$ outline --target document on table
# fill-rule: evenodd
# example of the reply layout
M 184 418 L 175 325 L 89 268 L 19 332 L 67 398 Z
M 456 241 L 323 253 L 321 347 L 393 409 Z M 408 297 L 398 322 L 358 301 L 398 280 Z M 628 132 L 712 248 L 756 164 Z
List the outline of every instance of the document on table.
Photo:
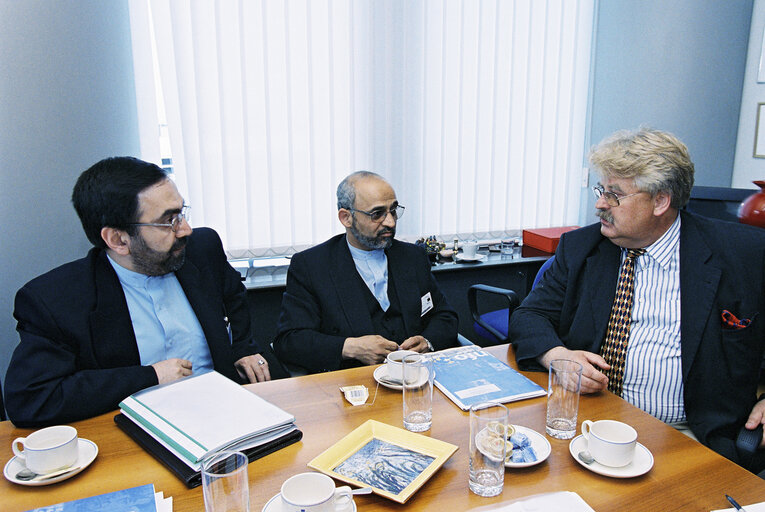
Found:
M 518 499 L 510 503 L 504 503 L 495 505 L 491 505 L 470 509 L 469 512 L 545 512 L 553 510 L 564 510 L 567 512 L 595 512 L 577 493 L 568 491 L 534 495 Z
M 743 508 L 747 512 L 765 512 L 765 502 L 758 503 L 754 504 L 746 504 L 742 502 L 738 502 Z M 710 512 L 738 512 L 733 508 L 726 508 L 722 509 L 715 509 Z

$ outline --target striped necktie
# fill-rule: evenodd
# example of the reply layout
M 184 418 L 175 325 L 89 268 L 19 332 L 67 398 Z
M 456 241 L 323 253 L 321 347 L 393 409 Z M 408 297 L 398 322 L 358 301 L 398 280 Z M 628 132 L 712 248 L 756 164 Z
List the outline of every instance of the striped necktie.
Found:
M 609 380 L 608 389 L 621 397 L 624 370 L 626 358 L 627 346 L 629 339 L 633 298 L 635 261 L 637 257 L 644 253 L 645 249 L 628 249 L 619 277 L 615 296 L 607 328 L 605 339 L 601 349 L 601 354 L 611 368 L 605 372 Z

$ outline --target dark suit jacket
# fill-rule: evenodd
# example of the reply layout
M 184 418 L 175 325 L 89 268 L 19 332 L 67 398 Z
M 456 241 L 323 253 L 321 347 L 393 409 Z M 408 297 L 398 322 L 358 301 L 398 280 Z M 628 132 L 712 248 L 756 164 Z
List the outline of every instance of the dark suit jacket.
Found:
M 691 429 L 700 441 L 732 460 L 738 460 L 733 441 L 756 401 L 756 392 L 765 343 L 765 230 L 744 225 L 713 220 L 682 212 L 680 240 L 681 342 L 682 373 L 686 414 Z M 563 344 L 570 349 L 598 352 L 603 341 L 617 282 L 620 263 L 620 249 L 601 234 L 599 223 L 565 234 L 561 239 L 553 264 L 541 281 L 511 317 L 509 336 L 516 347 L 519 366 L 526 369 L 538 367 L 535 358 L 553 347 Z M 725 308 L 740 318 L 751 318 L 751 325 L 741 330 L 722 328 L 721 313 Z
M 364 284 L 359 277 L 344 235 L 338 235 L 323 243 L 293 256 L 289 269 L 274 346 L 277 356 L 286 363 L 299 366 L 313 372 L 337 370 L 341 367 L 343 345 L 346 338 L 375 334 L 370 313 L 365 307 Z M 395 240 L 387 252 L 389 275 L 393 277 L 407 336 L 422 335 L 430 341 L 437 350 L 457 345 L 457 313 L 448 304 L 433 278 L 429 262 L 423 249 L 411 244 Z M 430 291 L 434 307 L 421 317 L 421 298 Z M 405 340 L 391 340 L 400 343 Z
M 142 366 L 124 293 L 118 278 L 103 250 L 95 248 L 84 258 L 61 266 L 27 283 L 16 295 L 15 312 L 20 341 L 14 352 L 6 375 L 5 394 L 8 415 L 15 425 L 25 427 L 76 421 L 115 409 L 121 400 L 139 390 L 157 384 L 157 376 L 152 366 Z M 185 263 L 176 275 L 202 327 L 211 352 L 215 370 L 234 380 L 240 381 L 233 363 L 243 356 L 260 353 L 271 360 L 275 357 L 251 338 L 249 308 L 239 274 L 228 264 L 218 235 L 209 228 L 198 228 L 189 236 Z M 225 320 L 227 316 L 231 324 L 233 344 L 229 339 Z M 269 365 L 277 369 L 278 360 Z

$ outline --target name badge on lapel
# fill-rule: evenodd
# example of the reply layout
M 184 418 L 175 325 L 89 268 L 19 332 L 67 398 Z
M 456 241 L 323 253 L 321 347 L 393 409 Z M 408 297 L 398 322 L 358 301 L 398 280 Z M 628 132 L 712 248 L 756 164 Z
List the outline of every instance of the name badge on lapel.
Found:
M 425 315 L 428 312 L 434 307 L 430 291 L 421 297 L 421 317 Z

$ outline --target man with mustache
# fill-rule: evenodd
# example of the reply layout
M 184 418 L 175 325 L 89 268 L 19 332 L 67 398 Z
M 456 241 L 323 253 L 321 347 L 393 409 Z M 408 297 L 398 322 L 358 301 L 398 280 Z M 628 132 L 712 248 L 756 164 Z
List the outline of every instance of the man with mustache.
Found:
M 581 390 L 584 394 L 609 390 L 660 419 L 693 436 L 717 452 L 755 471 L 763 470 L 765 459 L 761 450 L 754 458 L 736 449 L 735 440 L 742 427 L 751 430 L 765 422 L 765 402 L 756 398 L 765 340 L 765 229 L 705 218 L 682 210 L 689 200 L 695 170 L 685 145 L 670 133 L 645 128 L 635 132 L 617 132 L 592 149 L 589 159 L 602 178 L 594 189 L 599 223 L 562 235 L 553 264 L 511 318 L 509 332 L 521 369 L 548 368 L 552 359 L 578 360 L 583 366 Z
M 397 220 L 403 215 L 404 207 L 399 204 L 392 188 L 380 175 L 360 170 L 346 177 L 337 188 L 338 217 L 346 232 L 310 249 L 294 255 L 291 261 L 274 344 L 275 351 L 281 360 L 311 373 L 335 370 L 346 367 L 382 363 L 389 352 L 401 349 L 425 352 L 457 345 L 457 316 L 440 291 L 432 275 L 427 257 L 421 248 L 394 239 Z
M 88 238 L 94 246 L 85 258 L 65 264 L 29 282 L 17 292 L 14 314 L 21 340 L 14 352 L 5 379 L 5 401 L 9 418 L 18 426 L 38 426 L 75 421 L 115 409 L 123 398 L 144 388 L 213 369 L 236 381 L 253 382 L 288 376 L 269 348 L 252 339 L 246 293 L 238 273 L 228 264 L 218 235 L 209 228 L 192 229 L 186 219 L 187 206 L 166 173 L 160 167 L 128 156 L 101 160 L 79 176 L 71 198 Z

